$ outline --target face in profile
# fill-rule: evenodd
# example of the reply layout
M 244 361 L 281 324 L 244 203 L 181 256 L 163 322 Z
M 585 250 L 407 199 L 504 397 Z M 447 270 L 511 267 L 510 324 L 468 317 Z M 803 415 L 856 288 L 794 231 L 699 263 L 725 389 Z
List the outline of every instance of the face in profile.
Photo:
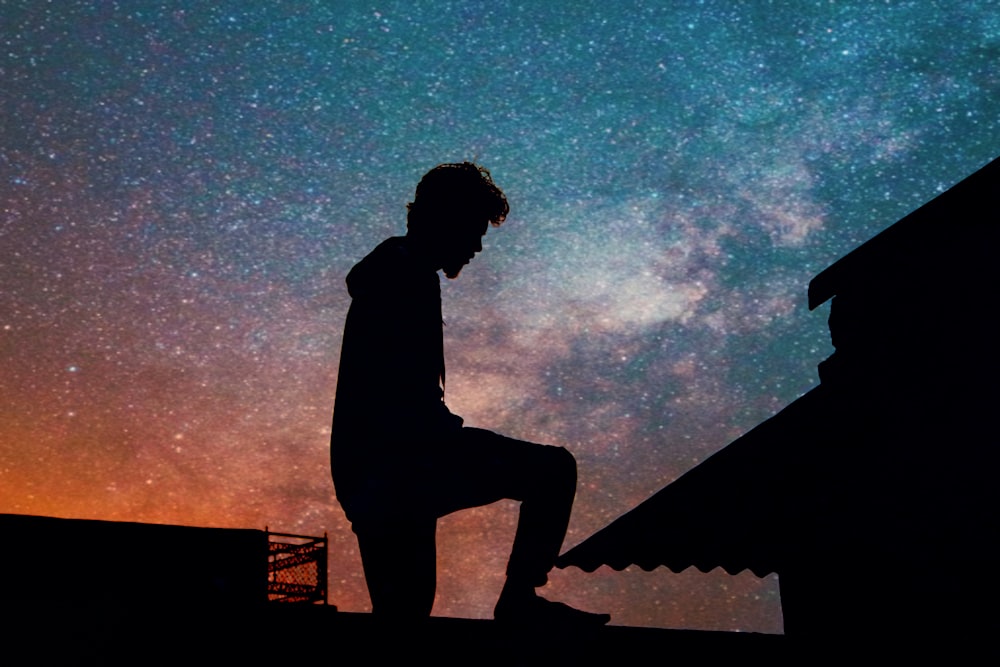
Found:
M 480 224 L 472 224 L 456 225 L 441 242 L 441 261 L 442 269 L 446 277 L 453 279 L 457 277 L 464 266 L 468 264 L 476 254 L 482 250 L 482 239 L 488 229 L 488 223 L 484 222 Z
M 427 258 L 450 279 L 456 278 L 462 270 L 482 248 L 482 238 L 490 225 L 500 225 L 510 211 L 504 193 L 493 183 L 488 170 L 471 162 L 440 164 L 424 175 L 418 184 L 414 201 L 408 204 L 407 235 L 418 244 Z

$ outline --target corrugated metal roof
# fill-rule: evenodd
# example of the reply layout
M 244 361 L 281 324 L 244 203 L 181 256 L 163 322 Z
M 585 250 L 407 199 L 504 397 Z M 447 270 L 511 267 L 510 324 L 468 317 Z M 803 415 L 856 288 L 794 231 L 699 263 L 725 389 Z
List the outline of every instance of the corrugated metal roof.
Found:
M 823 502 L 819 488 L 810 484 L 808 471 L 816 466 L 816 438 L 807 435 L 823 407 L 822 388 L 817 388 L 800 398 L 779 413 L 717 453 L 591 537 L 562 555 L 557 563 L 561 567 L 575 566 L 590 572 L 604 564 L 619 570 L 635 564 L 649 571 L 662 565 L 678 573 L 692 566 L 704 572 L 720 567 L 732 574 L 748 570 L 761 577 L 779 570 L 788 551 L 794 547 L 788 543 L 788 526 L 806 514 L 817 512 Z

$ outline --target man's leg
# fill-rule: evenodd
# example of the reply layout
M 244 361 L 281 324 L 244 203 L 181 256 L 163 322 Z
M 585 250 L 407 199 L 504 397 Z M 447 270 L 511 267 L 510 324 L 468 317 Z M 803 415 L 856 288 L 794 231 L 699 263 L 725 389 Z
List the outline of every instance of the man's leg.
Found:
M 435 453 L 436 460 L 427 466 L 425 485 L 427 509 L 439 517 L 460 510 L 490 504 L 504 498 L 521 501 L 518 526 L 507 570 L 509 576 L 533 588 L 544 585 L 558 555 L 567 529 L 576 489 L 576 463 L 571 454 L 563 448 L 532 443 L 505 437 L 483 429 L 463 428 L 453 439 Z
M 375 616 L 397 620 L 423 618 L 430 615 L 434 602 L 436 583 L 436 557 L 435 538 L 436 520 L 432 517 L 424 520 L 411 520 L 396 522 L 380 522 L 374 525 L 354 523 L 354 531 L 357 536 L 366 580 Z
M 575 496 L 577 478 L 575 458 L 564 448 L 537 444 L 509 438 L 482 429 L 464 428 L 438 453 L 442 456 L 431 468 L 435 470 L 428 497 L 437 517 L 462 509 L 489 504 L 501 499 L 513 499 L 522 502 L 513 546 L 507 568 L 507 579 L 495 612 L 496 618 L 557 617 L 561 620 L 606 623 L 610 617 L 578 611 L 557 603 L 550 603 L 536 596 L 534 589 L 543 585 L 559 553 L 566 533 Z
M 559 554 L 567 530 L 576 490 L 577 474 L 575 459 L 565 448 L 542 446 L 531 462 L 532 469 L 527 476 L 526 487 L 522 493 L 517 529 L 507 568 L 507 589 L 529 589 L 533 593 L 534 588 L 542 586 L 547 582 L 547 576 Z

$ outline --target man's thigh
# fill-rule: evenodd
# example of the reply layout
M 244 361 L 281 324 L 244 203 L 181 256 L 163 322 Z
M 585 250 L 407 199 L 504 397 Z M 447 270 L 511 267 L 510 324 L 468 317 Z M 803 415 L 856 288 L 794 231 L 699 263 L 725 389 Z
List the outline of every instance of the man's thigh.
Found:
M 539 487 L 556 482 L 551 476 L 557 474 L 567 474 L 565 465 L 560 466 L 568 455 L 564 448 L 538 444 L 507 437 L 483 429 L 463 428 L 427 460 L 427 465 L 422 467 L 416 504 L 438 517 L 463 509 L 485 505 L 504 499 L 522 500 L 537 493 Z

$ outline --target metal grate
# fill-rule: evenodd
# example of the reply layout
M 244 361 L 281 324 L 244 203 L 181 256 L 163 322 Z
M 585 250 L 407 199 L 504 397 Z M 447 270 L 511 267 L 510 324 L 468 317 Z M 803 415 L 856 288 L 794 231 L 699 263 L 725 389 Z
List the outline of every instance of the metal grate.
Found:
M 266 531 L 268 542 L 268 601 L 275 602 L 313 604 L 327 604 L 327 536 L 315 537 L 281 533 Z

